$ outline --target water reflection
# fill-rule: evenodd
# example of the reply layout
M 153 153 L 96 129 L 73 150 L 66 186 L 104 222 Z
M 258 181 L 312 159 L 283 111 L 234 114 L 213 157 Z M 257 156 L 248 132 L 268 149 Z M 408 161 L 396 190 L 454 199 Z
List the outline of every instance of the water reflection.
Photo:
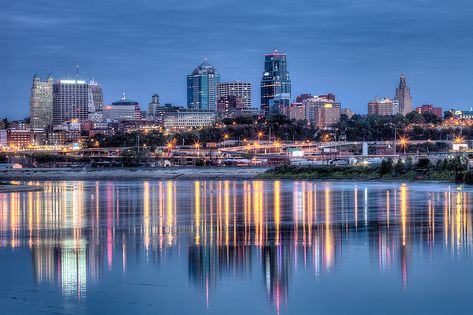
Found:
M 31 255 L 35 283 L 59 287 L 64 297 L 79 300 L 87 299 L 87 289 L 99 285 L 103 275 L 118 269 L 125 276 L 130 268 L 139 269 L 142 263 L 160 266 L 177 261 L 186 263 L 189 283 L 202 293 L 208 308 L 222 281 L 249 279 L 261 275 L 261 288 L 277 312 L 289 302 L 291 282 L 295 274 L 302 271 L 311 273 L 315 282 L 325 273 L 336 272 L 337 266 L 343 265 L 345 253 L 359 246 L 368 248 L 370 265 L 376 266 L 380 272 L 396 272 L 403 290 L 408 289 L 413 256 L 434 261 L 435 256 L 472 257 L 472 191 L 455 186 L 435 188 L 421 185 L 412 190 L 407 184 L 368 184 L 262 181 L 206 181 L 184 182 L 165 181 L 161 182 L 74 182 L 44 183 L 44 192 L 0 194 L 0 247 L 13 249 L 25 247 Z

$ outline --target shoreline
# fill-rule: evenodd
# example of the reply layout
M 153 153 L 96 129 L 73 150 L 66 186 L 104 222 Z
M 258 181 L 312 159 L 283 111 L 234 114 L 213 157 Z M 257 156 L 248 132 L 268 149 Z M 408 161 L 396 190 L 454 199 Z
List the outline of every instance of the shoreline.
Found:
M 421 179 L 370 177 L 360 178 L 356 178 L 348 176 L 344 178 L 327 176 L 321 177 L 313 176 L 307 176 L 300 174 L 277 174 L 273 173 L 274 167 L 262 167 L 258 166 L 250 167 L 216 167 L 185 167 L 139 168 L 95 169 L 69 169 L 61 168 L 21 169 L 4 171 L 0 171 L 0 181 L 19 181 L 23 182 L 36 181 L 99 181 L 103 180 L 124 181 L 157 180 L 259 180 L 267 181 L 280 180 L 288 181 L 293 180 L 315 181 L 322 182 L 326 181 L 343 182 L 376 182 L 395 183 L 395 182 L 456 184 L 454 181 L 441 179 L 437 180 Z M 43 189 L 40 186 L 14 185 L 0 185 L 0 193 L 6 192 L 39 191 Z
M 198 179 L 207 180 L 237 179 L 235 180 L 255 179 L 260 175 L 270 169 L 270 167 L 165 167 L 160 168 L 128 168 L 106 169 L 44 169 L 21 169 L 4 171 L 0 171 L 0 181 L 40 181 L 63 180 L 73 181 L 92 180 L 194 180 Z
M 325 167 L 314 167 L 288 166 L 276 167 L 258 176 L 259 179 L 265 179 L 269 180 L 273 179 L 300 180 L 335 181 L 352 181 L 389 183 L 390 182 L 427 183 L 462 184 L 471 184 L 468 173 L 463 174 L 450 170 L 438 170 L 432 167 L 423 169 L 417 168 L 405 168 L 396 170 L 392 167 L 386 171 L 382 166 L 358 167 L 352 167 L 350 168 L 337 166 Z
M 26 185 L 15 185 L 11 184 L 13 185 L 0 185 L 0 193 L 6 193 L 25 192 L 36 192 L 41 191 L 44 189 L 40 186 Z

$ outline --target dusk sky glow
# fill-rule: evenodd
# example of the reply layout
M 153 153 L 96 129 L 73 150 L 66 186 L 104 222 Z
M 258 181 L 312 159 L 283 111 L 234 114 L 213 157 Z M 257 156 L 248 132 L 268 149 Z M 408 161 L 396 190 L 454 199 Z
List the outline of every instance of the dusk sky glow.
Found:
M 292 82 L 292 98 L 301 93 L 323 94 L 329 92 L 336 94 L 343 107 L 350 107 L 354 112 L 366 113 L 367 102 L 375 96 L 393 96 L 401 73 L 405 73 L 412 93 L 414 106 L 429 103 L 447 108 L 469 109 L 473 104 L 473 36 L 473 2 L 466 0 L 357 0 L 232 1 L 212 0 L 153 0 L 48 1 L 44 0 L 7 1 L 3 0 L 0 12 L 0 83 L 3 100 L 0 116 L 15 119 L 28 117 L 31 80 L 36 72 L 44 79 L 51 72 L 55 79 L 74 78 L 76 65 L 80 65 L 80 77 L 87 80 L 94 78 L 103 86 L 105 105 L 115 101 L 125 92 L 129 98 L 139 101 L 144 110 L 153 93 L 159 93 L 162 102 L 186 106 L 186 76 L 205 58 L 218 69 L 223 81 L 238 79 L 253 82 L 253 106 L 260 106 L 259 84 L 263 70 L 264 54 L 276 48 L 287 53 L 288 67 Z

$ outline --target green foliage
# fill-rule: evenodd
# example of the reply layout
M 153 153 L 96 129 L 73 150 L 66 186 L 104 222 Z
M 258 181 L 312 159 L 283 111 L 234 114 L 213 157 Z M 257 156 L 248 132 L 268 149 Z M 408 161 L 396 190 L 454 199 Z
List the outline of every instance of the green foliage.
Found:
M 419 169 L 425 169 L 429 167 L 430 165 L 430 160 L 427 158 L 420 158 L 416 166 Z
M 442 152 L 448 152 L 451 148 L 451 144 L 444 142 L 424 142 L 426 143 L 413 144 L 409 144 L 406 149 L 407 154 L 408 153 L 421 153 Z M 401 146 L 397 146 L 397 152 L 402 152 L 403 148 Z
M 347 141 L 390 141 L 394 140 L 394 135 L 396 130 L 398 137 L 402 135 L 406 136 L 411 140 L 452 140 L 455 135 L 463 135 L 466 139 L 473 138 L 473 127 L 465 127 L 461 129 L 457 127 L 448 127 L 436 128 L 443 120 L 432 113 L 428 112 L 421 115 L 415 112 L 410 112 L 405 117 L 401 115 L 389 116 L 383 116 L 369 115 L 365 116 L 359 115 L 355 115 L 350 118 L 342 116 L 340 122 L 334 125 L 339 135 L 344 133 Z M 413 152 L 417 150 L 425 153 L 428 149 L 431 152 L 439 151 L 441 145 L 437 144 L 428 144 L 430 147 L 411 148 L 412 144 L 408 146 L 408 151 Z
M 342 120 L 333 126 L 341 133 L 345 134 L 348 141 L 382 141 L 393 140 L 395 128 L 399 131 L 403 129 L 406 125 L 405 119 L 402 115 L 390 116 L 385 116 L 369 115 L 367 116 L 355 115 L 350 119 Z
M 70 163 L 75 162 L 79 162 L 86 163 L 90 162 L 90 158 L 88 157 L 73 157 L 64 155 L 56 154 L 38 153 L 36 153 L 31 156 L 33 160 L 37 163 L 42 164 L 48 164 L 59 163 L 59 162 L 63 163 L 70 162 Z
M 393 162 L 391 158 L 387 158 L 389 159 L 384 159 L 381 164 L 380 169 L 380 174 L 383 175 L 392 173 L 393 169 Z
M 415 165 L 414 165 L 406 159 L 404 163 L 401 159 L 393 166 L 392 161 L 384 160 L 380 166 L 371 166 L 367 167 L 357 166 L 281 166 L 270 170 L 260 176 L 261 178 L 272 179 L 329 179 L 352 180 L 396 180 L 415 181 L 419 180 L 432 181 L 444 181 L 451 182 L 460 180 L 469 183 L 473 183 L 473 173 L 466 173 L 466 164 L 462 161 L 454 159 L 446 160 L 440 160 L 433 164 L 422 159 Z M 452 166 L 456 164 L 457 170 L 449 170 Z M 442 168 L 445 163 L 447 168 Z
M 473 184 L 473 172 L 471 171 L 470 171 L 465 174 L 465 178 L 464 180 L 466 184 Z
M 128 149 L 123 152 L 121 159 L 123 166 L 127 166 L 127 167 L 140 165 L 139 164 L 139 161 L 137 152 L 136 151 L 132 149 Z
M 127 133 L 121 132 L 116 134 L 112 136 L 107 136 L 102 134 L 98 134 L 92 137 L 90 137 L 84 140 L 83 145 L 88 148 L 101 147 L 130 147 L 137 146 L 139 142 L 140 146 L 144 144 L 151 147 L 156 146 L 163 146 L 166 142 L 166 138 L 162 132 L 155 130 L 147 132 L 135 132 Z
M 404 162 L 400 159 L 399 159 L 396 164 L 394 168 L 394 173 L 397 175 L 402 175 L 405 171 L 405 167 Z

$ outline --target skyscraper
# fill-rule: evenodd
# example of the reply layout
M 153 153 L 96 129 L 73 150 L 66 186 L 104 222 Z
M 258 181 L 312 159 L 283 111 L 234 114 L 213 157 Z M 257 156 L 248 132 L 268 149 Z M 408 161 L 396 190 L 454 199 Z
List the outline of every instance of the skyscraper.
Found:
M 210 110 L 215 111 L 217 106 L 217 86 L 220 81 L 220 76 L 217 72 L 216 68 L 214 67 L 205 59 L 191 74 L 187 76 L 187 105 L 189 108 L 196 109 Z
M 225 82 L 219 83 L 217 87 L 217 91 L 218 99 L 229 96 L 235 96 L 242 100 L 245 108 L 250 108 L 252 103 L 251 100 L 252 96 L 251 82 L 232 81 L 230 82 Z
M 291 96 L 291 81 L 287 69 L 286 54 L 280 53 L 276 50 L 272 53 L 265 55 L 264 73 L 262 77 L 261 86 L 261 109 L 265 111 L 266 116 L 269 113 L 270 101 L 278 95 Z
M 103 109 L 103 95 L 102 88 L 95 80 L 91 80 L 89 84 L 90 93 L 90 97 L 92 104 L 91 109 L 93 109 L 88 111 L 90 112 L 95 112 L 102 111 Z
M 158 94 L 154 94 L 150 103 L 148 104 L 147 115 L 149 118 L 153 118 L 157 115 L 157 111 L 160 106 L 161 106 L 160 101 L 159 95 Z
M 49 74 L 46 81 L 42 82 L 39 76 L 36 73 L 33 78 L 30 101 L 30 118 L 31 128 L 36 129 L 43 129 L 53 124 L 53 77 Z
M 88 113 L 90 101 L 89 93 L 90 94 L 89 86 L 85 81 L 79 80 L 60 80 L 53 84 L 53 121 L 54 125 L 59 125 L 66 121 L 77 120 L 80 122 L 86 120 L 88 117 Z
M 412 102 L 412 98 L 410 92 L 410 88 L 407 86 L 406 81 L 404 74 L 401 74 L 399 87 L 396 89 L 396 93 L 395 98 L 399 103 L 399 112 L 404 115 L 405 115 L 413 111 Z

